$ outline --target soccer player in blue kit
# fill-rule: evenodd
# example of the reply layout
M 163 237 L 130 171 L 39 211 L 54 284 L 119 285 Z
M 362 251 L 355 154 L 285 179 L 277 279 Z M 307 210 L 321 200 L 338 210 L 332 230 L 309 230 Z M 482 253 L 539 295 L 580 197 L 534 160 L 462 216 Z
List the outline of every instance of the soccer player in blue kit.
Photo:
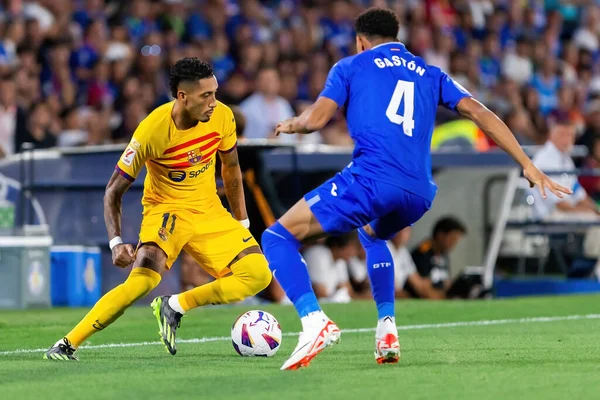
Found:
M 297 347 L 280 369 L 294 370 L 308 365 L 320 351 L 340 340 L 340 328 L 322 312 L 313 291 L 305 263 L 299 251 L 302 239 L 327 234 L 339 234 L 359 228 L 359 237 L 367 255 L 367 267 L 378 315 L 375 342 L 375 357 L 378 363 L 394 363 L 399 361 L 400 353 L 394 308 L 394 270 L 392 257 L 385 242 L 398 231 L 415 223 L 430 209 L 437 189 L 432 179 L 430 153 L 430 146 L 437 106 L 441 105 L 473 121 L 518 163 L 532 186 L 537 184 L 543 195 L 548 190 L 560 197 L 571 192 L 551 180 L 533 165 L 505 124 L 467 91 L 437 67 L 426 64 L 422 58 L 413 55 L 396 39 L 399 29 L 399 21 L 393 12 L 385 9 L 371 8 L 357 17 L 355 23 L 357 54 L 343 59 L 332 67 L 324 88 L 316 102 L 300 115 L 277 124 L 276 133 L 308 133 L 321 129 L 333 116 L 339 107 L 345 106 L 349 132 L 355 144 L 352 162 L 334 177 L 309 193 L 263 233 L 262 242 L 263 250 L 272 271 L 301 317 L 302 328 Z

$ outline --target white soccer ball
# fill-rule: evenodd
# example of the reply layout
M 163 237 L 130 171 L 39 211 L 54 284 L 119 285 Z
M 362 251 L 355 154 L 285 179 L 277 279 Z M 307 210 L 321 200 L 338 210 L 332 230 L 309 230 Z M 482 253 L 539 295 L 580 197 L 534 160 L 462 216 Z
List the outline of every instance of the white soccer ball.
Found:
M 231 330 L 232 344 L 237 353 L 243 356 L 256 356 L 269 357 L 274 355 L 278 350 L 281 344 L 282 338 L 282 333 L 279 322 L 270 314 L 264 311 L 256 310 L 251 310 L 239 316 L 234 323 Z

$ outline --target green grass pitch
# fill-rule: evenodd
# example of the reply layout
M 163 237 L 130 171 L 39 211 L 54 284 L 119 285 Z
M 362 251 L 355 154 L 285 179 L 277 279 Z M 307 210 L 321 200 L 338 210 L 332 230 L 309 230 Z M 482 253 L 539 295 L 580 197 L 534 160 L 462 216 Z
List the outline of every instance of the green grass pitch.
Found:
M 341 343 L 318 356 L 309 368 L 297 371 L 280 371 L 279 368 L 296 345 L 296 336 L 284 336 L 281 349 L 273 358 L 240 358 L 226 339 L 179 344 L 177 356 L 170 356 L 158 342 L 156 322 L 148 306 L 132 308 L 108 329 L 92 337 L 78 353 L 80 362 L 51 362 L 42 360 L 42 352 L 13 352 L 19 349 L 47 348 L 70 329 L 86 311 L 82 309 L 62 309 L 0 312 L 0 398 L 7 399 L 254 399 L 491 399 L 600 399 L 600 295 L 472 302 L 431 302 L 405 301 L 397 303 L 397 322 L 401 329 L 402 361 L 396 365 L 377 365 L 373 358 L 374 332 L 364 330 L 344 332 Z M 195 310 L 183 319 L 178 339 L 228 337 L 232 322 L 241 313 L 253 307 L 231 306 Z M 325 310 L 342 329 L 373 328 L 377 319 L 373 302 L 358 302 L 350 304 L 325 306 Z M 263 306 L 280 321 L 284 335 L 299 331 L 300 324 L 292 307 Z M 98 347 L 108 343 L 144 343 L 127 347 Z M 540 320 L 535 317 L 558 317 Z

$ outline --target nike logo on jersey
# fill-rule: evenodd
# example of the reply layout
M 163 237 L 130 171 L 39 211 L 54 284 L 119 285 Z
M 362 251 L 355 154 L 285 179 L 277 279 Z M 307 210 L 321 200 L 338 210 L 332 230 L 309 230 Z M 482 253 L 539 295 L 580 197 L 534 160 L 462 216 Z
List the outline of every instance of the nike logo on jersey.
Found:
M 252 239 L 252 236 L 244 239 L 243 240 L 244 243 L 247 242 Z

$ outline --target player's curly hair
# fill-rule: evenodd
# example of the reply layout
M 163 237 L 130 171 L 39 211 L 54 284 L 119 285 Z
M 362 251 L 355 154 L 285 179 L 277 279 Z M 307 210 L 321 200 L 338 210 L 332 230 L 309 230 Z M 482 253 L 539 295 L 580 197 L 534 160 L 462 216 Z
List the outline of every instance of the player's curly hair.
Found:
M 400 23 L 396 14 L 390 10 L 376 7 L 372 7 L 357 16 L 355 20 L 355 30 L 358 35 L 363 35 L 369 37 L 396 38 L 398 34 L 400 26 Z
M 169 77 L 169 86 L 172 96 L 176 99 L 178 89 L 181 82 L 193 82 L 210 77 L 214 74 L 212 66 L 196 57 L 186 57 L 179 60 L 171 67 Z

